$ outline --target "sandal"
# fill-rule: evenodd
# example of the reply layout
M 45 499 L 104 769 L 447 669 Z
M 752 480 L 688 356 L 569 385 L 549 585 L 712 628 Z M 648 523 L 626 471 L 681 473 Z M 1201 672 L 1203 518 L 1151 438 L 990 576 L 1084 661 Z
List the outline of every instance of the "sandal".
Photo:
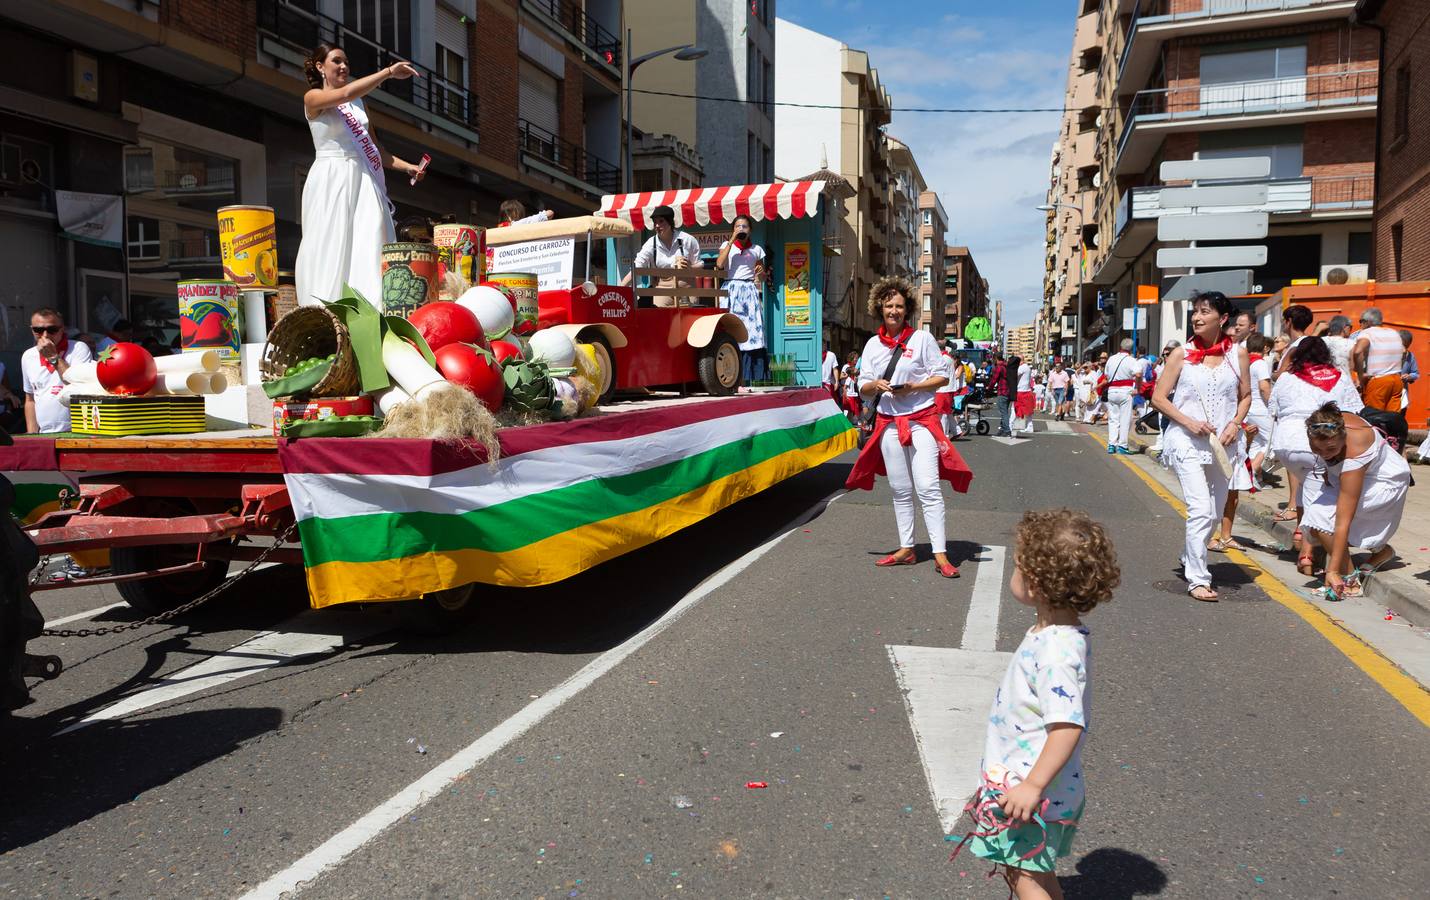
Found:
M 885 556 L 874 563 L 878 567 L 888 567 L 904 565 L 914 565 L 916 562 L 916 554 L 912 553 L 906 556 L 901 556 L 896 553 Z
M 1306 554 L 1299 556 L 1296 566 L 1297 571 L 1304 576 L 1314 576 L 1316 572 L 1314 558 L 1313 554 Z
M 1205 585 L 1198 585 L 1190 588 L 1188 592 L 1191 598 L 1203 602 L 1219 602 L 1219 596 L 1215 590 L 1209 586 Z
M 942 577 L 949 578 L 957 578 L 961 577 L 960 573 L 957 567 L 950 563 L 944 563 L 940 564 L 936 563 L 936 569 Z
M 1272 521 L 1291 521 L 1296 519 L 1296 514 L 1294 508 L 1288 507 L 1278 512 L 1271 517 Z
M 1218 539 L 1214 541 L 1207 547 L 1210 552 L 1224 553 L 1230 550 L 1241 551 L 1247 549 L 1233 538 L 1229 539 Z

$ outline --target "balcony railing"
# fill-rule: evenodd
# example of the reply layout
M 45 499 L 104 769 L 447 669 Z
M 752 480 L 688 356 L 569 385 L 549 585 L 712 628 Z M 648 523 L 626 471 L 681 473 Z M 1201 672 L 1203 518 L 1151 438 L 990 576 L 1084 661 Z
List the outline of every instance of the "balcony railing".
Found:
M 201 262 L 213 262 L 219 259 L 220 253 L 216 236 L 203 236 L 170 240 L 168 256 L 170 262 L 182 261 Z
M 1188 85 L 1171 88 L 1139 91 L 1133 98 L 1118 143 L 1119 157 L 1138 125 L 1163 122 L 1317 110 L 1329 108 L 1376 104 L 1379 72 L 1375 69 L 1354 69 L 1254 81 Z
M 525 4 L 545 14 L 556 21 L 581 43 L 594 52 L 608 65 L 620 68 L 622 64 L 621 58 L 622 46 L 619 38 L 601 25 L 585 11 L 581 4 L 565 0 L 524 0 Z
M 1323 212 L 1371 210 L 1374 204 L 1374 173 L 1344 175 L 1323 175 L 1267 180 L 1267 200 L 1264 204 L 1242 207 L 1218 207 L 1216 212 L 1266 212 L 1272 214 L 1300 214 L 1310 212 Z M 1189 209 L 1182 207 L 1164 209 L 1161 204 L 1162 186 L 1134 187 L 1123 193 L 1115 217 L 1115 234 L 1120 237 L 1132 221 L 1157 219 L 1163 216 L 1189 214 Z
M 334 42 L 342 46 L 348 57 L 351 70 L 356 77 L 380 70 L 405 57 L 346 27 L 343 23 L 305 7 L 314 5 L 311 0 L 258 0 L 258 30 L 304 56 L 314 46 L 323 41 Z M 428 68 L 413 63 L 422 77 L 387 81 L 371 95 L 380 101 L 384 94 L 424 111 L 475 132 L 478 125 L 478 99 L 466 86 L 449 80 Z
M 1199 8 L 1173 10 L 1174 5 L 1180 7 L 1187 5 L 1185 0 L 1175 3 L 1171 0 L 1142 0 L 1134 12 L 1119 59 L 1118 71 L 1120 76 L 1124 69 L 1139 29 L 1143 26 L 1175 22 L 1201 21 L 1219 17 L 1259 13 L 1299 10 L 1331 3 L 1345 3 L 1347 0 L 1203 0 Z
M 518 148 L 520 152 L 528 154 L 597 189 L 601 194 L 618 192 L 620 184 L 620 171 L 618 167 L 589 153 L 585 149 L 525 120 L 518 120 Z

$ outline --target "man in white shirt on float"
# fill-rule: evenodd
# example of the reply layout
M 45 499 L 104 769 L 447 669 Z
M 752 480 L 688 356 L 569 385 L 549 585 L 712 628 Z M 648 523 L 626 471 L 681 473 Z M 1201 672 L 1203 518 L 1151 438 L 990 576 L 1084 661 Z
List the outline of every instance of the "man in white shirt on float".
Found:
M 59 401 L 58 396 L 65 383 L 63 376 L 70 366 L 92 361 L 93 356 L 88 345 L 79 341 L 71 341 L 66 334 L 63 316 L 54 309 L 42 308 L 31 315 L 31 329 L 36 345 L 26 350 L 21 359 L 23 386 L 27 399 L 25 410 L 27 429 L 30 433 L 47 433 L 64 432 L 70 429 L 69 409 Z
M 656 233 L 643 244 L 635 257 L 632 271 L 628 272 L 622 281 L 622 285 L 630 285 L 636 268 L 686 269 L 700 269 L 701 265 L 698 240 L 674 228 L 674 210 L 666 205 L 660 205 L 651 213 L 651 220 Z M 688 285 L 689 279 L 670 277 L 662 277 L 657 280 L 657 287 L 666 288 Z M 658 307 L 673 307 L 679 305 L 676 297 L 671 295 L 653 297 L 654 305 Z

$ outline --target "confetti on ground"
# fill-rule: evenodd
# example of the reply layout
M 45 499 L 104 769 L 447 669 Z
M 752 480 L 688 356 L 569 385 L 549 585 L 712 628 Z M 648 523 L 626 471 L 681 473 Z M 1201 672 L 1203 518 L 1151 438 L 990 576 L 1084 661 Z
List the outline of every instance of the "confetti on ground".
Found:
M 775 732 L 771 732 L 769 736 L 776 739 L 783 736 L 784 732 L 782 731 L 777 731 Z
M 694 805 L 692 800 L 686 796 L 682 795 L 678 795 L 671 798 L 671 802 L 674 807 L 678 809 L 691 809 Z
M 653 853 L 647 853 L 643 859 L 644 864 L 649 865 L 653 863 Z
M 764 789 L 768 787 L 768 783 L 763 781 L 750 781 L 745 784 L 746 789 Z

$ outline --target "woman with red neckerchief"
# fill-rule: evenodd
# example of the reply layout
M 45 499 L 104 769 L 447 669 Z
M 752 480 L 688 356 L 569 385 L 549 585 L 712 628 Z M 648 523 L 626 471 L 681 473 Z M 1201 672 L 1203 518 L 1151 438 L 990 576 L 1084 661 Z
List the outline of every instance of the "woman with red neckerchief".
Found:
M 873 431 L 846 481 L 846 488 L 871 490 L 877 473 L 888 475 L 900 541 L 899 549 L 874 563 L 881 567 L 915 564 L 914 533 L 914 497 L 917 493 L 937 570 L 945 578 L 959 577 L 959 571 L 946 556 L 944 504 L 939 480 L 947 480 L 956 491 L 966 493 L 972 474 L 942 429 L 934 394 L 947 380 L 939 344 L 929 332 L 914 327 L 913 287 L 903 278 L 887 277 L 877 282 L 869 294 L 869 312 L 883 319 L 879 331 L 863 348 L 858 379 L 860 396 L 878 405 Z
M 1151 401 L 1156 409 L 1170 419 L 1159 460 L 1178 475 L 1187 509 L 1185 544 L 1181 560 L 1190 597 L 1210 603 L 1218 599 L 1207 564 L 1208 544 L 1226 501 L 1230 480 L 1215 457 L 1212 441 L 1218 441 L 1234 467 L 1243 465 L 1240 434 L 1251 404 L 1249 366 L 1246 350 L 1224 333 L 1233 306 L 1221 292 L 1206 292 L 1193 297 L 1191 319 L 1194 334 L 1191 344 L 1172 350 Z
M 1303 511 L 1304 482 L 1322 462 L 1309 444 L 1305 423 L 1309 416 L 1330 401 L 1340 408 L 1359 410 L 1363 405 L 1351 378 L 1333 365 L 1330 349 L 1320 337 L 1307 336 L 1300 339 L 1291 351 L 1287 372 L 1275 380 L 1267 406 L 1275 420 L 1271 448 L 1296 484 L 1303 487 L 1292 499 L 1297 525 L 1293 538 L 1298 554 L 1297 570 L 1308 576 L 1314 573 L 1314 544 L 1304 540 L 1300 524 Z

